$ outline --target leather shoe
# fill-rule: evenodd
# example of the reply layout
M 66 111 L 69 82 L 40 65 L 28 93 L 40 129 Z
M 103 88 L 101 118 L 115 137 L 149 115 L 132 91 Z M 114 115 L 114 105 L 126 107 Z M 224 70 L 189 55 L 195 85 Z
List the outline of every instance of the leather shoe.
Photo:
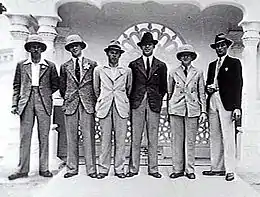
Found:
M 9 176 L 8 177 L 9 180 L 14 180 L 19 178 L 28 177 L 28 173 L 15 173 L 13 174 L 12 174 Z
M 46 171 L 39 171 L 39 175 L 45 177 L 53 177 L 53 174 L 48 170 Z
M 186 173 L 186 177 L 190 179 L 195 179 L 196 177 L 194 173 Z
M 77 173 L 79 172 L 68 172 L 64 174 L 64 178 L 68 178 L 72 177 L 79 174 Z
M 97 175 L 97 179 L 102 179 L 106 177 L 107 176 L 109 175 L 106 173 L 100 173 L 98 174 Z
M 202 174 L 208 176 L 225 176 L 225 171 L 203 171 Z
M 115 177 L 116 176 L 119 178 L 126 178 L 126 175 L 123 173 L 115 173 Z
M 132 177 L 138 175 L 138 173 L 128 172 L 126 175 L 126 177 Z
M 173 179 L 176 178 L 183 176 L 184 176 L 184 172 L 181 172 L 177 173 L 171 173 L 169 177 Z
M 226 181 L 230 181 L 234 180 L 234 173 L 227 173 L 225 179 Z
M 97 178 L 97 173 L 95 172 L 87 175 L 92 178 Z
M 155 178 L 161 178 L 163 176 L 158 172 L 154 172 L 156 173 L 148 173 L 148 175 L 153 176 Z

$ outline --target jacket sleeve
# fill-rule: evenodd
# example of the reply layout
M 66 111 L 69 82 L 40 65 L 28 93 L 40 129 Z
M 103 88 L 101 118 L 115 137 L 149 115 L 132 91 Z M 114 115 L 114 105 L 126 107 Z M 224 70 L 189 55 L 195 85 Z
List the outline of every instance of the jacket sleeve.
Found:
M 127 73 L 128 71 L 127 76 L 127 85 L 126 83 L 127 96 L 130 97 L 130 95 L 132 88 L 132 80 L 133 82 L 132 77 L 132 71 L 129 67 L 129 69 L 127 69 Z
M 12 103 L 12 107 L 17 107 L 18 105 L 19 98 L 20 96 L 21 80 L 21 65 L 18 63 L 16 67 L 15 74 L 13 82 L 13 90 Z
M 168 95 L 167 99 L 168 98 L 167 100 L 170 100 L 172 96 L 174 89 L 175 85 L 175 81 L 173 75 L 173 73 L 171 72 L 169 72 L 167 80 L 168 84 L 167 83 Z
M 98 98 L 100 94 L 100 74 L 99 67 L 95 67 L 93 75 L 93 87 L 96 98 Z
M 242 95 L 243 80 L 242 75 L 242 68 L 240 60 L 236 59 L 236 68 L 234 74 L 234 79 L 235 93 L 234 98 L 235 96 L 234 103 L 235 101 L 234 105 L 234 109 L 241 109 Z
M 51 85 L 52 93 L 56 92 L 59 88 L 59 78 L 57 70 L 55 64 L 52 64 L 51 77 Z
M 201 112 L 207 113 L 206 112 L 206 98 L 205 89 L 205 85 L 203 73 L 201 70 L 199 77 L 198 86 L 198 94 L 199 100 L 201 104 Z
M 160 94 L 163 98 L 164 96 L 167 92 L 167 68 L 166 64 L 163 64 L 163 66 L 161 70 L 160 83 Z
M 61 65 L 60 70 L 60 83 L 59 81 L 60 88 L 59 88 L 60 90 L 60 94 L 63 99 L 64 97 L 66 92 L 67 78 L 67 74 L 65 68 L 65 66 L 63 65 Z

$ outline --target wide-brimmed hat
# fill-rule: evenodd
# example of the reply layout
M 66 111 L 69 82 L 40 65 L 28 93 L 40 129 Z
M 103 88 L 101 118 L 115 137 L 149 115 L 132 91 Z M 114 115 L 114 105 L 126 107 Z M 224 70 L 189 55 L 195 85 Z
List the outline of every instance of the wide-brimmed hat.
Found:
M 69 35 L 66 39 L 66 41 L 65 48 L 68 52 L 71 46 L 71 44 L 75 44 L 76 43 L 80 44 L 81 48 L 83 49 L 87 47 L 87 45 L 82 39 L 79 35 L 75 34 L 76 35 Z
M 44 52 L 47 48 L 46 44 L 43 43 L 43 39 L 37 34 L 31 34 L 30 36 L 29 34 L 27 41 L 24 46 L 25 50 L 28 52 L 30 52 L 30 48 L 32 44 L 36 44 L 40 45 L 42 53 L 43 52 Z
M 197 55 L 192 45 L 186 44 L 183 45 L 178 48 L 178 50 L 176 56 L 178 60 L 182 60 L 180 59 L 182 54 L 185 53 L 190 53 L 192 58 L 192 61 L 196 59 Z
M 146 32 L 146 34 L 145 32 L 141 39 L 141 41 L 136 44 L 140 47 L 143 45 L 149 44 L 152 43 L 155 45 L 158 43 L 158 40 L 154 40 L 153 37 L 153 36 L 150 32 Z
M 111 40 L 113 41 L 110 41 L 109 45 L 103 50 L 106 52 L 107 52 L 111 49 L 120 51 L 120 53 L 124 53 L 126 51 L 123 50 L 121 45 L 119 41 L 115 40 Z
M 215 42 L 211 44 L 210 45 L 211 48 L 215 49 L 217 44 L 224 42 L 226 43 L 229 48 L 230 44 L 231 46 L 233 42 L 229 39 L 227 38 L 226 37 L 224 33 L 220 33 L 216 35 L 215 38 Z

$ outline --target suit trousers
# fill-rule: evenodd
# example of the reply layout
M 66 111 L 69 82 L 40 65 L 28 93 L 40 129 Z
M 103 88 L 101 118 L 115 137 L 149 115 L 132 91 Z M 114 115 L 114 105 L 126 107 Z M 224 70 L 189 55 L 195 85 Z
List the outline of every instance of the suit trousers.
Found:
M 83 106 L 81 102 L 80 101 L 77 109 L 74 114 L 70 115 L 65 114 L 65 122 L 67 137 L 67 164 L 68 172 L 69 172 L 73 173 L 78 172 L 79 154 L 79 137 L 78 132 L 79 126 L 83 137 L 83 146 L 86 169 L 87 176 L 89 174 L 96 173 L 96 169 L 95 146 L 95 130 L 94 125 L 95 127 L 94 118 L 94 114 L 87 113 Z
M 182 172 L 190 173 L 194 173 L 195 159 L 195 141 L 196 135 L 198 128 L 198 117 L 190 117 L 184 116 L 170 115 L 170 122 L 172 137 L 172 156 L 173 168 L 173 172 L 177 173 Z
M 212 96 L 211 94 L 210 103 L 209 113 L 210 137 L 211 159 L 211 170 L 216 171 L 226 171 L 227 173 L 234 172 L 236 163 L 235 156 L 235 126 L 232 120 L 232 111 L 226 111 L 223 106 L 219 93 L 220 92 L 215 92 Z
M 39 171 L 44 171 L 48 170 L 49 154 L 49 142 L 50 120 L 50 116 L 46 112 L 42 102 L 38 87 L 32 87 L 31 94 L 28 102 L 23 112 L 20 116 L 20 152 L 19 163 L 18 168 L 20 173 L 28 173 L 30 164 L 30 155 L 31 139 L 36 116 L 38 128 L 39 150 Z
M 125 141 L 127 129 L 127 118 L 121 118 L 116 108 L 115 102 L 113 101 L 110 109 L 106 117 L 104 118 L 100 118 L 100 124 L 102 136 L 102 149 L 101 154 L 99 160 L 99 172 L 102 173 L 108 173 L 110 168 L 111 161 L 112 145 L 112 129 L 114 132 L 114 169 L 115 173 L 124 173 L 125 151 Z
M 145 94 L 144 98 L 142 101 L 141 105 L 136 109 L 132 109 L 132 136 L 130 156 L 129 169 L 130 172 L 137 173 L 139 172 L 140 159 L 140 155 L 142 136 L 144 129 L 145 121 L 146 123 L 147 130 L 148 148 L 148 171 L 149 173 L 153 173 L 158 172 L 158 157 L 157 153 L 158 143 L 158 133 L 159 125 L 160 113 L 154 112 L 151 110 L 148 101 L 147 94 Z

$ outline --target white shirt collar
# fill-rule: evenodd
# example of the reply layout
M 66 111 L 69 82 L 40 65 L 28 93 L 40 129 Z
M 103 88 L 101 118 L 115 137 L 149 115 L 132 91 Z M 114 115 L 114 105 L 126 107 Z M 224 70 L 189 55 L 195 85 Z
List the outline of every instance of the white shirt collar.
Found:
M 192 65 L 190 64 L 187 68 L 188 71 Z M 185 70 L 185 66 L 184 66 L 181 64 L 182 69 Z
M 223 63 L 224 60 L 228 54 L 227 54 L 221 57 L 221 63 Z M 218 62 L 220 58 L 220 57 L 218 57 Z
M 32 62 L 31 56 L 29 56 L 29 57 L 25 62 L 25 64 L 31 63 L 32 64 L 36 64 Z M 39 65 L 43 64 L 46 65 L 45 61 L 41 58 L 40 62 L 37 64 Z
M 76 62 L 76 59 L 78 58 L 80 63 L 83 61 L 83 56 L 82 55 L 78 57 L 76 58 L 72 56 L 72 59 L 75 65 Z

